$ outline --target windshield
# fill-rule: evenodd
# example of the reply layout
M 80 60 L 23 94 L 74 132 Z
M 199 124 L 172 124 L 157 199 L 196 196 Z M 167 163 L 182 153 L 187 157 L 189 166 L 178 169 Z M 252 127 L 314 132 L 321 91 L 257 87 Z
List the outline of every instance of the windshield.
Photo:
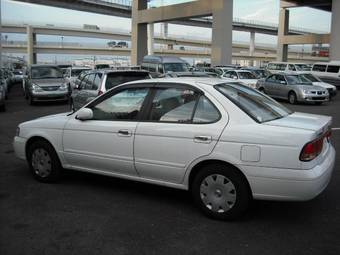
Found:
M 321 82 L 321 80 L 315 76 L 311 74 L 301 74 L 300 76 L 301 78 L 310 82 Z
M 277 119 L 282 118 L 292 113 L 292 112 L 283 106 L 272 99 L 262 94 L 257 91 L 239 83 L 223 83 L 215 86 L 216 89 L 226 97 L 257 122 L 261 123 Z
M 47 66 L 49 67 L 32 67 L 32 79 L 40 79 L 57 78 L 63 78 L 63 74 L 62 70 L 58 67 L 53 67 Z
M 312 85 L 311 81 L 310 80 L 305 78 L 304 76 L 300 75 L 288 75 L 287 74 L 286 79 L 289 85 L 296 85 L 300 84 L 307 85 Z
M 295 64 L 295 66 L 298 72 L 299 71 L 311 71 L 311 67 L 305 64 Z
M 79 76 L 79 75 L 81 72 L 89 70 L 90 69 L 72 69 L 71 72 L 71 77 L 75 77 Z
M 146 72 L 130 72 L 122 73 L 118 72 L 116 73 L 109 73 L 107 76 L 105 87 L 107 90 L 112 88 L 118 85 L 128 82 L 137 80 L 148 79 L 150 78 L 148 73 Z
M 188 72 L 189 70 L 186 64 L 184 63 L 165 63 L 164 66 L 165 73 L 168 72 Z
M 250 72 L 238 72 L 239 79 L 256 79 L 255 75 Z

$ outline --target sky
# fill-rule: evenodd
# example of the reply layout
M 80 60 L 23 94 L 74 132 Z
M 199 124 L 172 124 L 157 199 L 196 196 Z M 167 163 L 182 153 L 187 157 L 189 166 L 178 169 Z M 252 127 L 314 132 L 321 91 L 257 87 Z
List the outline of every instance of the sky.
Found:
M 81 27 L 85 24 L 94 24 L 98 26 L 102 29 L 108 29 L 120 31 L 130 31 L 131 27 L 131 19 L 89 13 L 50 7 L 17 2 L 10 0 L 1 0 L 1 13 L 2 23 L 29 24 L 41 24 L 39 25 L 53 24 L 56 26 Z M 279 0 L 234 0 L 233 13 L 233 19 L 237 18 L 261 22 L 277 24 L 279 15 Z M 323 33 L 330 33 L 331 14 L 326 12 L 309 8 L 292 8 L 290 12 L 290 26 L 314 30 L 312 31 Z M 191 27 L 169 24 L 169 34 L 184 37 L 211 39 L 211 29 L 206 28 Z M 276 44 L 276 37 L 266 35 L 256 34 L 256 42 L 259 44 Z M 250 37 L 249 33 L 233 31 L 233 41 L 238 42 L 248 42 Z M 188 0 L 151 0 L 150 6 L 155 6 L 173 4 L 184 2 L 188 2 Z M 79 38 L 65 37 L 63 42 L 78 42 L 89 41 L 85 38 Z M 40 36 L 40 41 L 55 41 L 59 39 L 47 36 Z M 15 35 L 8 35 L 8 38 L 14 40 L 22 40 L 22 37 Z M 155 28 L 156 33 L 160 32 L 160 25 L 156 23 Z M 97 41 L 99 44 L 104 42 Z M 125 0 L 116 0 L 120 2 Z

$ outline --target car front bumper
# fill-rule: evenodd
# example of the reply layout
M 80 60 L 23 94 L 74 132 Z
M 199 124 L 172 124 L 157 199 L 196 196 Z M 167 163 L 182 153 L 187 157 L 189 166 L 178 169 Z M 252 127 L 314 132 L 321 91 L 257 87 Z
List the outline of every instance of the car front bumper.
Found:
M 251 187 L 254 199 L 271 200 L 304 201 L 312 199 L 321 193 L 327 186 L 330 180 L 333 171 L 336 153 L 332 145 L 330 146 L 327 155 L 324 159 L 323 162 L 313 168 L 308 170 L 294 169 L 281 169 L 275 168 L 257 167 L 258 169 L 248 166 L 242 167 Z
M 32 96 L 33 101 L 64 101 L 69 99 L 69 92 L 67 91 L 50 91 L 48 92 L 32 92 L 31 96 Z
M 325 95 L 304 95 L 299 98 L 298 101 L 305 102 L 325 102 L 329 101 L 329 94 Z
M 25 148 L 26 146 L 27 139 L 19 136 L 15 136 L 14 139 L 13 143 L 13 147 L 15 152 L 16 157 L 17 157 L 21 159 L 26 160 Z

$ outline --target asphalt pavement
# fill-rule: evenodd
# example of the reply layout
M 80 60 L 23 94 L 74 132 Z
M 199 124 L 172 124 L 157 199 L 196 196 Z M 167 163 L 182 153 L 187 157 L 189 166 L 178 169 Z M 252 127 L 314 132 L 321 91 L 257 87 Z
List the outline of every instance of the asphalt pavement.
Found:
M 212 220 L 201 214 L 195 207 L 188 192 L 152 185 L 78 172 L 67 171 L 63 179 L 57 184 L 43 184 L 34 180 L 28 170 L 27 164 L 14 156 L 12 141 L 16 127 L 19 123 L 42 116 L 67 111 L 68 105 L 61 103 L 43 103 L 30 107 L 23 97 L 19 83 L 10 91 L 6 112 L 0 114 L 0 254 L 32 254 L 36 255 L 43 254 L 111 254 L 115 255 L 126 254 L 224 254 L 258 254 L 264 255 L 285 254 L 323 254 L 340 255 L 340 154 L 336 159 L 335 170 L 331 182 L 324 192 L 316 198 L 307 202 L 282 202 L 254 201 L 250 209 L 242 219 L 234 222 L 224 222 Z M 329 115 L 333 117 L 333 127 L 340 128 L 340 94 L 331 102 L 320 106 L 312 105 L 291 105 L 281 102 L 294 111 Z M 340 130 L 333 130 L 332 140 L 336 149 L 340 152 Z

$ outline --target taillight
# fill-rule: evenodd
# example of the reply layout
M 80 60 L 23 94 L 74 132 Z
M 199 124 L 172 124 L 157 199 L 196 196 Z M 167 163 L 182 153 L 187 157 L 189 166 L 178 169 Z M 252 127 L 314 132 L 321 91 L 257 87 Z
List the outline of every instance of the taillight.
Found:
M 98 96 L 102 95 L 104 92 L 100 90 L 98 92 Z
M 330 141 L 331 131 L 332 130 L 329 130 L 321 137 L 306 144 L 303 148 L 300 155 L 300 160 L 303 161 L 310 161 L 314 159 L 322 152 L 324 140 L 326 138 L 328 142 Z

